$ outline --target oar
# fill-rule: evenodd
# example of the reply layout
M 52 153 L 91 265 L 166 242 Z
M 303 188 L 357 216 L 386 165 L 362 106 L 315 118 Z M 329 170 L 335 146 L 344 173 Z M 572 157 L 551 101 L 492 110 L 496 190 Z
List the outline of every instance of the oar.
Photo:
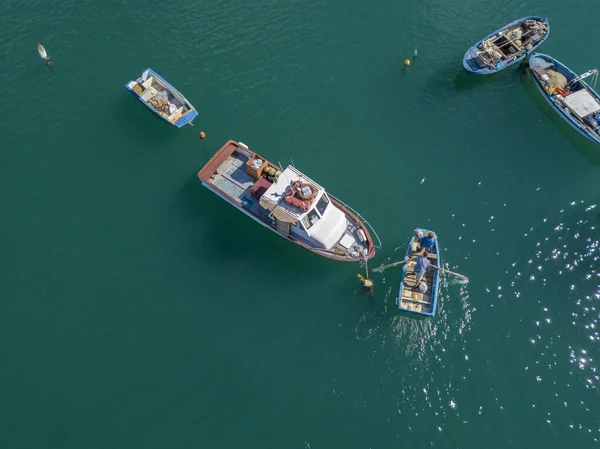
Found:
M 467 281 L 469 281 L 469 279 L 465 276 L 461 274 L 450 271 L 431 264 L 432 267 L 439 270 L 441 272 L 446 272 L 450 274 L 452 274 L 463 279 Z
M 403 264 L 409 261 L 409 259 L 405 259 L 405 260 L 400 261 L 386 265 L 385 265 L 372 269 L 372 272 L 379 272 L 384 270 L 388 268 Z

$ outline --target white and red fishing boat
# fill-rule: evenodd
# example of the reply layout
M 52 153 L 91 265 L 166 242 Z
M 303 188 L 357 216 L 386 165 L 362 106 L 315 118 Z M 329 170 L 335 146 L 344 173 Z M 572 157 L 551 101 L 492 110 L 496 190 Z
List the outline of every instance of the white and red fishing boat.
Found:
M 372 258 L 381 243 L 372 227 L 353 209 L 325 191 L 322 187 L 291 165 L 284 169 L 253 152 L 244 143 L 228 140 L 206 164 L 199 172 L 198 176 L 204 186 L 259 223 L 286 239 L 321 256 L 336 260 L 356 262 Z M 371 236 L 371 232 L 377 239 L 377 245 Z

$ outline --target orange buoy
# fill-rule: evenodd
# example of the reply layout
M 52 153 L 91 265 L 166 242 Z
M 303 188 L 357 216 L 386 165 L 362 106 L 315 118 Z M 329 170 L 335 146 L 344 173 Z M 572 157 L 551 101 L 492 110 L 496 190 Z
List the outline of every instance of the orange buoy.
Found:
M 201 139 L 205 139 L 206 135 L 202 130 L 200 133 L 199 131 L 199 136 Z

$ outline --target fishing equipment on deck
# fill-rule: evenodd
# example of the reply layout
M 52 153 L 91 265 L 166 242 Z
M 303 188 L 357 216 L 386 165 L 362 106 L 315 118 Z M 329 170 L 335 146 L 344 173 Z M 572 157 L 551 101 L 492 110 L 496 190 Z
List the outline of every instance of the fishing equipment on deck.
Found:
M 307 183 L 304 183 L 300 181 L 295 181 L 290 184 L 290 186 L 284 197 L 284 202 L 292 206 L 296 207 L 305 212 L 309 210 L 312 201 L 316 195 L 317 189 L 313 186 Z
M 271 182 L 275 182 L 278 178 L 278 177 L 281 172 L 274 167 L 270 166 L 268 166 L 263 169 L 261 176 Z

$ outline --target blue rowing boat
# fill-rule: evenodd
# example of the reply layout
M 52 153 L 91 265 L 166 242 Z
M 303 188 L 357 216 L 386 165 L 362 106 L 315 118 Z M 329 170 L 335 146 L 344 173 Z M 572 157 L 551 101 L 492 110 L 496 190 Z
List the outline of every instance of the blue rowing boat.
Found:
M 467 72 L 482 75 L 496 73 L 519 62 L 543 43 L 548 37 L 550 29 L 547 19 L 536 16 L 526 16 L 503 27 L 473 45 L 465 54 L 462 61 L 463 67 Z
M 404 264 L 400 281 L 399 294 L 396 300 L 396 304 L 399 310 L 434 317 L 436 310 L 439 285 L 439 270 L 433 267 L 432 265 L 439 267 L 441 263 L 439 249 L 439 245 L 436 237 L 434 246 L 427 257 L 431 263 L 427 268 L 424 276 L 421 281 L 428 286 L 425 292 L 416 287 L 416 276 L 414 270 L 417 261 L 419 239 L 417 235 L 420 230 L 425 235 L 433 231 L 422 229 L 415 229 L 408 246 L 405 258 L 409 261 Z
M 529 67 L 536 85 L 546 100 L 559 115 L 564 120 L 581 134 L 595 142 L 600 144 L 600 95 L 583 80 L 591 75 L 594 87 L 598 77 L 598 69 L 593 69 L 579 75 L 553 57 L 539 53 L 533 53 L 529 59 Z
M 137 80 L 128 82 L 125 87 L 154 114 L 164 121 L 175 127 L 180 128 L 187 125 L 191 125 L 198 113 L 195 109 L 182 94 L 153 70 L 148 67 Z

